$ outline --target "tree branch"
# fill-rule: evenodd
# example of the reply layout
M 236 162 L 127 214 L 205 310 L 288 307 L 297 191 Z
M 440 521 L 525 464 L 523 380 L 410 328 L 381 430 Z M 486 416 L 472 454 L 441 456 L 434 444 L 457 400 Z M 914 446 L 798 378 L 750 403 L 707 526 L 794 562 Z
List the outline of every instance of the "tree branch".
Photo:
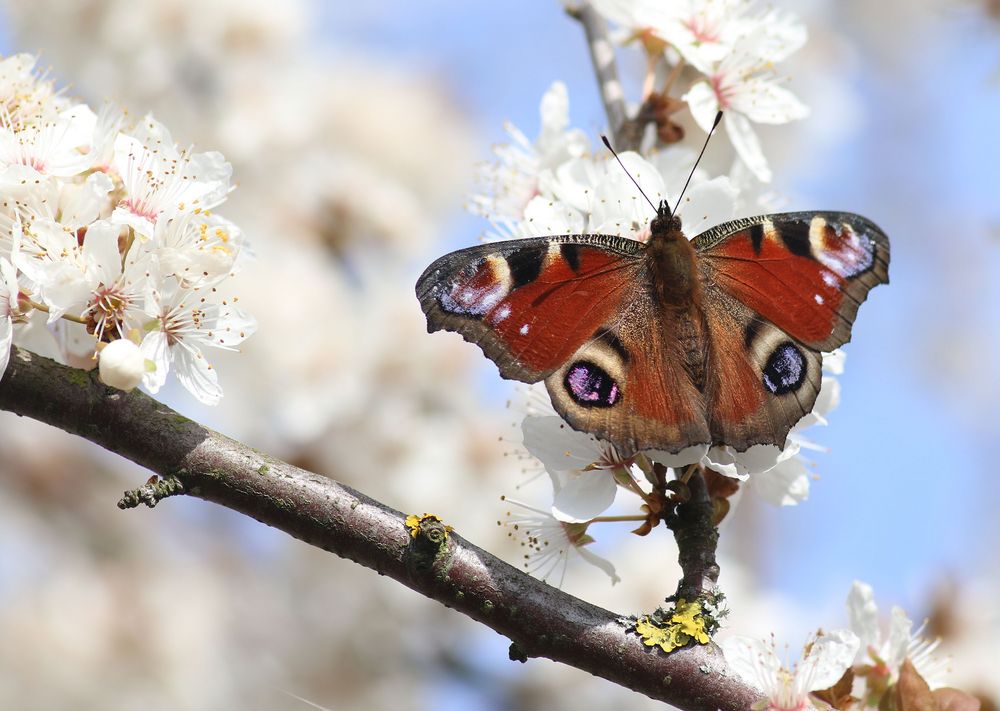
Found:
M 184 493 L 236 510 L 315 546 L 364 565 L 478 621 L 512 640 L 511 658 L 545 657 L 574 666 L 683 709 L 712 711 L 747 709 L 759 695 L 732 675 L 716 645 L 697 646 L 666 654 L 645 647 L 617 615 L 571 596 L 525 574 L 452 533 L 443 542 L 430 536 L 411 537 L 401 514 L 348 487 L 270 457 L 197 424 L 140 392 L 125 393 L 106 387 L 95 376 L 14 347 L 6 373 L 0 381 L 0 407 L 81 436 L 147 468 L 170 482 L 170 494 Z M 162 490 L 146 492 L 157 501 Z
M 673 516 L 666 521 L 673 532 L 678 548 L 678 557 L 684 575 L 674 596 L 678 599 L 694 600 L 701 597 L 703 593 L 714 591 L 720 572 L 715 556 L 718 540 L 718 530 L 713 521 L 714 509 L 700 465 L 695 465 L 687 484 L 689 493 L 688 500 L 678 505 Z

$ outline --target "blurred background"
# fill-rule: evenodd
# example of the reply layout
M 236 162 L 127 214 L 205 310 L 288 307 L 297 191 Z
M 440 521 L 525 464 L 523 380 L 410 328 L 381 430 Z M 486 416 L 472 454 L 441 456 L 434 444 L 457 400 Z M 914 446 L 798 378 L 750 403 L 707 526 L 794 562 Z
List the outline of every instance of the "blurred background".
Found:
M 152 111 L 182 144 L 225 153 L 238 186 L 222 212 L 244 229 L 257 256 L 237 278 L 242 301 L 259 322 L 259 333 L 217 366 L 227 395 L 216 409 L 203 407 L 179 388 L 161 393 L 178 410 L 248 444 L 344 482 L 404 512 L 435 512 L 476 543 L 516 563 L 520 553 L 497 522 L 523 474 L 510 440 L 517 416 L 505 407 L 513 389 L 475 349 L 453 334 L 428 336 L 411 286 L 426 263 L 447 250 L 474 243 L 489 225 L 464 211 L 477 163 L 490 160 L 506 119 L 536 136 L 539 98 L 555 79 L 569 86 L 571 122 L 595 138 L 605 125 L 581 29 L 556 2 L 368 1 L 362 8 L 303 0 L 5 0 L 0 3 L 0 53 L 36 52 L 59 85 L 92 104 L 116 101 L 136 117 Z M 823 445 L 809 501 L 782 510 L 745 495 L 723 529 L 722 584 L 732 607 L 730 631 L 768 635 L 797 649 L 809 631 L 845 625 L 844 600 L 854 578 L 872 583 L 883 612 L 896 603 L 944 637 L 957 684 L 1000 701 L 1000 605 L 996 504 L 1000 489 L 992 461 L 998 441 L 1000 285 L 1000 7 L 994 2 L 785 0 L 809 27 L 810 42 L 784 65 L 812 114 L 804 121 L 761 132 L 786 209 L 843 209 L 865 214 L 892 238 L 891 286 L 874 292 L 853 330 L 839 408 L 815 438 Z M 176 497 L 151 510 L 117 511 L 116 500 L 149 475 L 86 442 L 8 413 L 0 413 L 0 707 L 24 709 L 305 709 L 309 702 L 339 710 L 434 706 L 439 709 L 571 709 L 585 697 L 592 707 L 653 708 L 653 701 L 545 660 L 508 663 L 505 639 L 385 578 L 206 503 Z M 599 551 L 614 561 L 623 580 L 615 587 L 597 570 L 572 566 L 563 585 L 569 592 L 624 614 L 652 609 L 677 582 L 674 541 L 662 529 L 649 537 L 602 537 Z M 622 56 L 622 72 L 639 75 L 639 60 Z

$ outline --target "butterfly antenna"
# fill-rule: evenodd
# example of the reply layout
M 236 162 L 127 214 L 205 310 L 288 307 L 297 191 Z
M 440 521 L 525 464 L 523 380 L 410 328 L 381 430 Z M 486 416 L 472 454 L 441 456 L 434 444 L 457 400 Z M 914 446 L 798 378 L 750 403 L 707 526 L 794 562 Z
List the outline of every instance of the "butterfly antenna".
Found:
M 684 194 L 703 155 L 711 138 L 713 133 L 720 123 L 724 112 L 718 111 L 711 128 L 709 131 L 702 148 L 693 166 L 691 171 L 674 207 L 673 214 L 676 214 Z
M 626 175 L 631 179 L 641 194 L 653 208 L 654 212 L 657 211 L 657 208 L 652 202 L 648 196 L 644 192 L 635 179 L 624 165 L 616 152 L 612 147 L 608 139 L 605 135 L 601 135 L 601 138 L 604 144 L 616 159 L 618 161 Z

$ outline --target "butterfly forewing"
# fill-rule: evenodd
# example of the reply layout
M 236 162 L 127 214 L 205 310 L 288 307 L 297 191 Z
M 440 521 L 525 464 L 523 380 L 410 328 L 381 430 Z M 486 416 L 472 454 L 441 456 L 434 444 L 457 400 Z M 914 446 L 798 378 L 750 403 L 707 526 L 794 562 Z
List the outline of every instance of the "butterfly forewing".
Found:
M 417 282 L 416 292 L 428 321 L 428 331 L 450 330 L 481 346 L 485 354 L 496 363 L 503 377 L 529 383 L 540 381 L 562 365 L 622 309 L 642 285 L 642 244 L 615 236 L 579 235 L 528 239 L 487 244 L 450 253 L 431 264 Z
M 855 214 L 836 212 L 798 212 L 762 216 L 725 223 L 699 235 L 694 241 L 704 282 L 716 285 L 797 340 L 816 350 L 830 351 L 848 341 L 858 308 L 874 285 L 888 282 L 889 243 L 885 234 L 869 220 Z

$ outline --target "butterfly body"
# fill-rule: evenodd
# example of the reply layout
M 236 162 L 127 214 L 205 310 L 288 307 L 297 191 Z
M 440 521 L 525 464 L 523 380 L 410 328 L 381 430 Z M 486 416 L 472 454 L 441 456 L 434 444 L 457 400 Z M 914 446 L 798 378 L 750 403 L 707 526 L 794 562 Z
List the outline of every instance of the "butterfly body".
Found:
M 678 219 L 662 203 L 646 243 L 608 235 L 566 235 L 499 242 L 460 250 L 436 260 L 418 280 L 416 291 L 431 330 L 452 330 L 478 345 L 497 365 L 503 377 L 530 383 L 544 380 L 556 411 L 573 427 L 612 442 L 624 453 L 653 449 L 676 453 L 689 447 L 727 445 L 741 451 L 759 443 L 783 446 L 789 429 L 813 408 L 821 382 L 821 354 L 847 342 L 858 307 L 873 286 L 888 281 L 889 240 L 874 224 L 856 214 L 828 212 L 775 214 L 725 223 L 688 241 Z

